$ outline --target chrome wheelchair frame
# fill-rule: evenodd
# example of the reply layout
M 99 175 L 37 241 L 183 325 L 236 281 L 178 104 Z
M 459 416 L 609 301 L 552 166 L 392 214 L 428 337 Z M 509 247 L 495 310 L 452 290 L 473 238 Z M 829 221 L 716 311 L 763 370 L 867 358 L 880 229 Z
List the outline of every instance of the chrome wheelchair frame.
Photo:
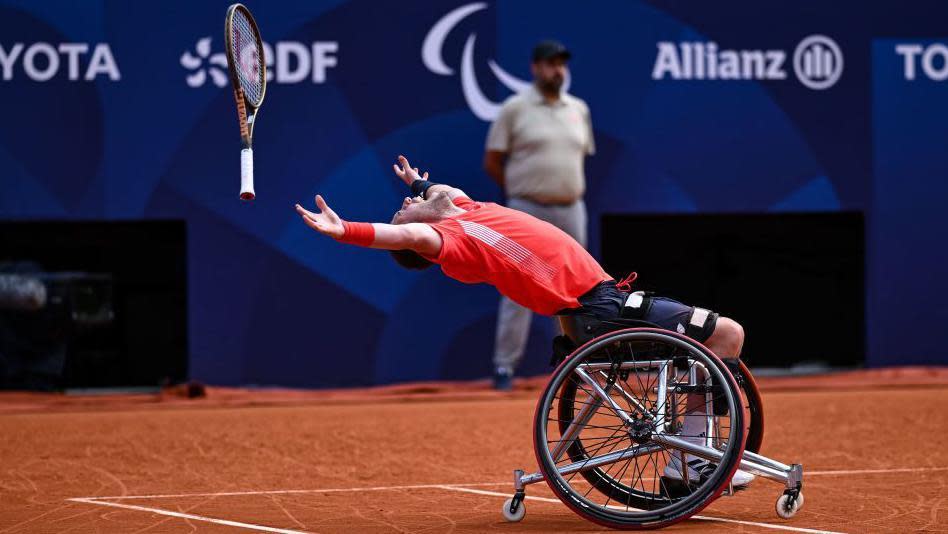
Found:
M 509 522 L 523 519 L 526 486 L 545 480 L 558 498 L 582 517 L 605 526 L 622 529 L 661 528 L 689 518 L 723 494 L 735 494 L 730 478 L 738 468 L 786 486 L 776 502 L 777 515 L 792 518 L 803 505 L 801 464 L 784 464 L 759 454 L 763 415 L 754 379 L 744 365 L 731 369 L 705 347 L 689 338 L 639 320 L 600 321 L 587 316 L 560 316 L 563 332 L 576 348 L 562 358 L 538 402 L 534 422 L 534 448 L 540 468 L 537 472 L 514 471 L 514 495 L 504 503 L 502 513 Z M 692 481 L 689 469 L 668 466 L 686 466 L 688 455 L 705 461 L 706 470 Z M 703 418 L 691 426 L 703 426 L 703 433 L 683 436 L 683 420 L 688 417 Z M 701 405 L 703 411 L 687 410 L 688 403 Z M 671 479 L 669 469 L 680 477 Z M 749 434 L 753 443 L 744 443 Z

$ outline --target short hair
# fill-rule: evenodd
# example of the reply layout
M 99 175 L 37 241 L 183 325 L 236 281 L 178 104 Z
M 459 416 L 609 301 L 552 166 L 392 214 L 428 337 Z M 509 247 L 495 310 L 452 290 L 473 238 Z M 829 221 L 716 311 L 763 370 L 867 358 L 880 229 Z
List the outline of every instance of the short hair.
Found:
M 414 251 L 405 249 L 406 250 L 391 250 L 390 253 L 394 260 L 403 268 L 411 270 L 424 270 L 435 264 Z

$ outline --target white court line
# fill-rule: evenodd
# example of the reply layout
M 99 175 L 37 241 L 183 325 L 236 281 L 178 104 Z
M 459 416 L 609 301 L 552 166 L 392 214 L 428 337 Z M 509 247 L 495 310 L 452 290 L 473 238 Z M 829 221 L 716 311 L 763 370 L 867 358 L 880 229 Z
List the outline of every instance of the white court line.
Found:
M 695 515 L 688 519 L 694 519 L 707 521 L 732 523 L 759 527 L 778 530 L 784 530 L 796 532 L 801 532 L 817 534 L 845 534 L 837 531 L 832 531 L 811 529 L 772 524 L 757 522 L 730 519 Z
M 170 511 L 162 509 L 110 502 L 93 498 L 73 498 L 68 501 L 127 509 L 174 517 L 218 524 L 245 529 L 282 534 L 306 534 L 306 531 L 296 531 L 196 515 Z M 689 519 L 719 522 L 724 522 L 780 530 L 818 534 L 844 534 L 839 532 L 832 531 L 818 530 L 723 518 L 695 515 Z M 372 488 L 376 490 L 393 489 L 426 488 L 465 492 L 481 495 L 507 497 L 508 494 L 475 489 L 468 487 L 445 485 L 425 485 L 423 486 L 395 486 Z M 560 500 L 533 496 L 525 496 L 525 499 L 556 504 L 561 504 Z M 364 491 L 371 488 L 358 488 Z M 309 493 L 314 490 L 304 490 Z M 347 489 L 342 489 L 338 491 L 347 491 Z M 242 495 L 246 493 L 236 493 Z
M 688 519 L 720 522 L 724 522 L 780 530 L 818 534 L 844 534 L 839 532 L 822 530 L 818 530 L 756 522 L 706 516 L 694 515 Z M 454 491 L 465 492 L 483 495 L 503 497 L 509 497 L 509 494 L 452 486 L 443 486 L 442 489 Z M 526 496 L 525 499 L 537 500 L 545 502 L 560 504 L 561 501 L 554 499 Z
M 478 494 L 480 495 L 495 496 L 509 497 L 509 494 L 468 488 L 456 486 L 443 485 L 445 486 L 439 486 L 440 489 Z M 525 499 L 557 504 L 561 504 L 561 501 L 557 499 L 525 495 Z
M 917 472 L 948 471 L 948 467 L 920 467 L 918 468 L 904 468 L 882 469 L 854 470 L 817 471 L 808 473 L 804 473 L 804 476 L 824 476 L 842 475 L 875 474 L 902 473 Z
M 368 491 L 405 490 L 418 489 L 438 489 L 444 486 L 461 487 L 467 487 L 512 485 L 512 481 L 505 482 L 470 483 L 448 484 L 404 485 L 369 487 L 335 488 L 321 489 L 266 490 L 204 493 L 163 494 L 147 495 L 101 496 L 82 497 L 83 500 L 118 500 L 141 499 L 179 498 L 194 497 L 231 496 L 282 494 L 325 493 Z
M 162 509 L 146 507 L 103 501 L 98 501 L 94 499 L 73 498 L 68 501 L 79 502 L 145 512 L 179 518 L 194 520 L 259 531 L 283 534 L 308 534 L 304 531 L 299 531 L 276 528 L 240 522 L 170 511 Z
M 504 482 L 466 483 L 449 484 L 404 485 L 369 487 L 314 489 L 269 490 L 201 493 L 165 494 L 143 495 L 99 496 L 81 497 L 85 500 L 120 500 L 201 497 L 222 496 L 234 496 L 280 494 L 330 493 L 343 492 L 400 490 L 421 489 L 436 489 L 446 487 L 486 487 L 512 485 L 511 481 Z M 948 471 L 948 467 L 920 467 L 918 468 L 901 468 L 858 470 L 830 470 L 805 472 L 804 477 L 817 476 L 827 476 L 850 475 Z
M 381 486 L 374 487 L 249 491 L 177 494 L 99 496 L 67 499 L 68 501 L 148 512 L 173 517 L 189 519 L 266 532 L 286 534 L 299 534 L 304 531 L 295 531 L 170 511 L 157 508 L 144 507 L 111 502 L 117 500 L 204 497 L 279 494 L 331 493 L 346 492 L 424 489 L 438 489 L 465 492 L 484 495 L 506 497 L 508 494 L 472 489 L 478 486 L 486 487 L 509 485 L 510 481 L 504 482 Z M 829 470 L 808 472 L 804 476 L 829 476 L 948 471 L 948 467 L 919 467 L 913 468 L 873 469 L 861 470 Z M 780 530 L 811 533 L 828 533 L 833 532 L 706 516 L 693 516 L 693 519 L 740 524 Z M 561 501 L 542 497 L 527 496 L 526 499 L 545 502 L 558 503 Z

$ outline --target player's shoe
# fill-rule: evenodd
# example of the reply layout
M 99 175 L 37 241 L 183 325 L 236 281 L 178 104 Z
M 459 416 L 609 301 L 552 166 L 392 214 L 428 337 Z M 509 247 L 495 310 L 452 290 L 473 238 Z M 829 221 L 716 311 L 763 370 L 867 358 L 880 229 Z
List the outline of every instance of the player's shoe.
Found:
M 708 477 L 714 472 L 716 465 L 706 460 L 700 459 L 693 459 L 687 462 L 687 477 L 690 482 L 697 482 L 702 481 Z M 665 468 L 663 474 L 664 478 L 679 482 L 683 480 L 683 471 L 680 458 L 676 455 L 672 455 L 672 459 Z M 731 482 L 735 490 L 740 489 L 744 489 L 755 479 L 755 475 L 739 469 L 733 475 Z
M 512 390 L 512 386 L 513 374 L 511 370 L 504 368 L 497 368 L 494 373 L 493 378 L 493 389 L 500 391 L 508 391 Z

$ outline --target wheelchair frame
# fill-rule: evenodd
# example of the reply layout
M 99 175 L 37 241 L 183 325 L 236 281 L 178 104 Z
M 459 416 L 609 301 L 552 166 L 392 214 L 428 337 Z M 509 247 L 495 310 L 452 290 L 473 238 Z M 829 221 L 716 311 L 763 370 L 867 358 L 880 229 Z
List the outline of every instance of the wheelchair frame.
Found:
M 712 404 L 712 374 L 702 362 L 689 360 L 687 384 L 669 380 L 670 371 L 675 364 L 672 359 L 638 361 L 623 361 L 618 364 L 605 362 L 577 364 L 572 371 L 594 396 L 593 401 L 584 405 L 561 433 L 558 442 L 550 453 L 555 465 L 577 440 L 580 434 L 597 410 L 603 408 L 623 422 L 625 432 L 633 435 L 641 421 L 648 421 L 647 437 L 639 436 L 633 446 L 555 467 L 560 476 L 583 472 L 670 448 L 683 456 L 687 454 L 715 463 L 724 461 L 725 453 L 714 447 L 714 410 L 705 409 L 705 442 L 701 444 L 674 436 L 667 412 L 666 399 L 673 387 L 677 393 L 705 395 L 705 406 Z M 742 408 L 756 409 L 759 417 L 750 422 L 762 426 L 762 407 L 753 377 L 743 364 L 734 373 L 709 351 L 694 340 L 643 321 L 625 320 L 601 321 L 585 316 L 561 316 L 560 321 L 564 332 L 577 347 L 561 361 L 547 388 L 551 387 L 561 369 L 588 346 L 635 332 L 659 333 L 682 342 L 711 357 L 720 365 L 719 370 L 733 377 L 740 374 L 751 406 L 740 404 Z M 745 449 L 743 434 L 740 443 L 740 469 L 783 484 L 785 488 L 776 503 L 777 514 L 784 518 L 792 517 L 803 505 L 802 483 L 803 469 L 801 464 L 785 464 Z M 607 370 L 625 372 L 630 370 L 657 372 L 657 380 L 654 389 L 658 405 L 650 411 L 617 382 L 609 382 L 605 388 L 592 376 L 598 373 L 604 377 Z M 514 495 L 504 503 L 503 514 L 508 521 L 520 521 L 525 513 L 524 501 L 526 486 L 545 480 L 553 486 L 544 474 L 541 462 L 541 471 L 529 473 L 519 469 L 514 470 Z M 615 524 L 597 520 L 571 507 L 586 518 L 613 528 L 660 528 L 686 519 L 714 500 L 721 494 L 734 495 L 734 489 L 729 482 L 733 471 L 694 511 L 662 523 L 638 524 L 634 522 Z M 747 445 L 759 448 L 763 428 L 752 428 L 749 432 L 757 442 Z M 547 395 L 546 390 L 538 402 L 535 432 L 541 423 L 540 407 Z M 630 410 L 620 406 L 607 389 L 629 403 Z M 730 398 L 742 400 L 741 391 L 729 391 Z M 547 445 L 535 441 L 534 446 L 540 461 L 540 448 Z M 739 382 L 725 380 L 725 386 L 730 389 Z M 688 484 L 687 468 L 682 473 L 683 483 Z

